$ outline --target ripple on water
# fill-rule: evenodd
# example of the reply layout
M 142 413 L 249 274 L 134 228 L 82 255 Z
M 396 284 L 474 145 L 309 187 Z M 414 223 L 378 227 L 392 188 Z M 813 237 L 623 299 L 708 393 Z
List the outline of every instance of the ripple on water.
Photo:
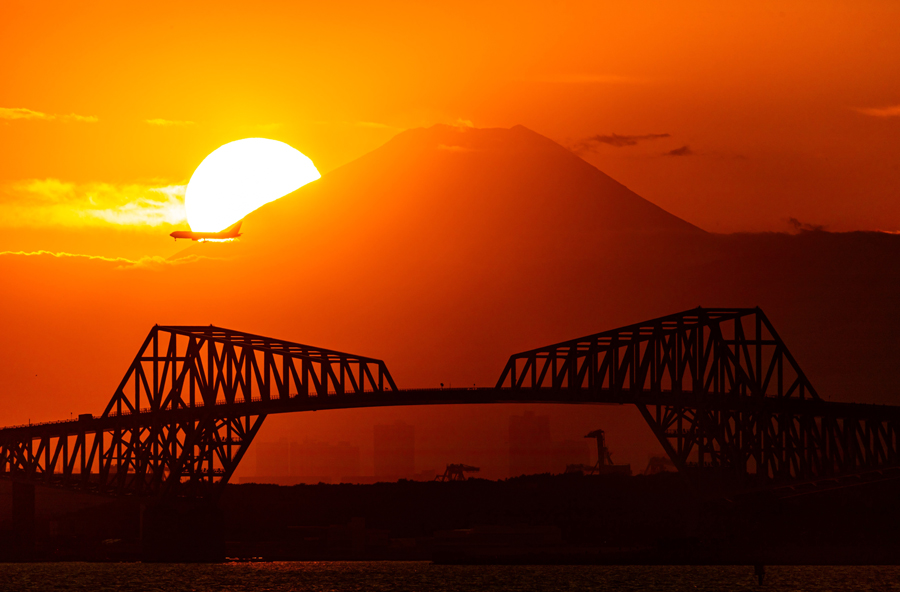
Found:
M 752 567 L 744 566 L 446 566 L 420 562 L 273 562 L 265 563 L 188 564 L 84 563 L 0 564 L 0 591 L 39 592 L 67 590 L 134 592 L 264 592 L 424 591 L 444 592 L 506 590 L 527 592 L 550 590 L 670 591 L 689 590 L 702 591 L 759 590 Z M 801 590 L 809 592 L 846 590 L 865 591 L 900 590 L 900 567 L 889 566 L 815 567 L 776 567 L 766 569 L 766 588 L 781 591 Z

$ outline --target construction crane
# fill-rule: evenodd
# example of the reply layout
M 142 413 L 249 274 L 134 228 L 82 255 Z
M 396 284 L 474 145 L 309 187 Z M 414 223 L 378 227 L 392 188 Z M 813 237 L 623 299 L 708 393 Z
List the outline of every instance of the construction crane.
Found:
M 465 473 L 472 472 L 479 472 L 481 468 L 462 464 L 448 464 L 444 474 L 435 477 L 435 481 L 445 482 L 446 481 L 465 481 L 466 479 Z
M 601 429 L 590 432 L 584 438 L 594 438 L 597 442 L 598 463 L 595 466 L 579 464 L 566 466 L 566 473 L 576 473 L 605 475 L 606 474 L 616 474 L 631 475 L 631 469 L 630 464 L 624 464 L 618 465 L 613 463 L 610 452 L 605 443 L 605 432 Z

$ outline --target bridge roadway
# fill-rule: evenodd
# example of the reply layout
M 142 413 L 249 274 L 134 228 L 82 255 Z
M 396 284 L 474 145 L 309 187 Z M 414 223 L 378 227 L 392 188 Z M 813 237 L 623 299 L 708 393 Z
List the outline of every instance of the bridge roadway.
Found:
M 511 355 L 493 388 L 399 389 L 382 360 L 211 326 L 153 326 L 106 408 L 99 416 L 85 414 L 74 420 L 0 429 L 0 478 L 122 496 L 212 498 L 219 495 L 269 414 L 386 406 L 519 403 L 635 405 L 678 470 L 708 468 L 749 483 L 775 486 L 900 467 L 900 407 L 823 401 L 760 308 L 699 308 Z
M 284 413 L 399 406 L 506 404 L 572 404 L 623 405 L 640 403 L 649 406 L 670 406 L 742 413 L 764 413 L 775 415 L 787 412 L 792 415 L 814 417 L 836 417 L 859 420 L 900 421 L 900 406 L 828 401 L 813 399 L 780 399 L 765 397 L 757 400 L 737 395 L 729 396 L 670 391 L 631 393 L 608 389 L 579 388 L 575 389 L 470 387 L 466 388 L 406 388 L 395 391 L 331 394 L 327 396 L 292 396 L 286 399 L 277 398 L 263 399 L 258 397 L 251 400 L 154 411 L 145 409 L 140 412 L 29 424 L 0 428 L 0 439 L 31 437 L 59 437 L 91 432 L 124 430 L 170 423 L 190 423 L 209 416 L 220 419 L 238 416 L 263 416 Z

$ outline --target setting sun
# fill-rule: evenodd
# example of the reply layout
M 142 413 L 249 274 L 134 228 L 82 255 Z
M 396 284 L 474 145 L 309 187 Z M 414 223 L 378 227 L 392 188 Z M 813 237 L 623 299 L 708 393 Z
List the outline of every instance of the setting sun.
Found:
M 900 0 L 548 1 L 152 2 L 0 0 L 0 442 L 0 590 L 208 590 L 385 589 L 683 589 L 891 589 L 900 571 Z
M 282 142 L 261 138 L 249 138 L 228 143 L 215 150 L 204 159 L 194 172 L 186 189 L 185 201 L 188 223 L 194 232 L 219 232 L 263 205 L 290 193 L 310 182 L 320 178 L 320 174 L 310 159 L 294 148 Z

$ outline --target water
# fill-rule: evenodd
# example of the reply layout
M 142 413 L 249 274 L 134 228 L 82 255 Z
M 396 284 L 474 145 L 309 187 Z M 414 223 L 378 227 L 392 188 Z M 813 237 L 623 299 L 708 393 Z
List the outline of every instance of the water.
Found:
M 277 592 L 288 591 L 331 592 L 358 591 L 522 591 L 682 591 L 796 590 L 805 592 L 850 590 L 859 591 L 900 590 L 900 567 L 767 567 L 764 587 L 758 586 L 751 566 L 444 566 L 421 562 L 274 562 L 264 563 L 189 564 L 83 563 L 0 564 L 0 591 L 49 592 L 60 590 L 160 592 Z

